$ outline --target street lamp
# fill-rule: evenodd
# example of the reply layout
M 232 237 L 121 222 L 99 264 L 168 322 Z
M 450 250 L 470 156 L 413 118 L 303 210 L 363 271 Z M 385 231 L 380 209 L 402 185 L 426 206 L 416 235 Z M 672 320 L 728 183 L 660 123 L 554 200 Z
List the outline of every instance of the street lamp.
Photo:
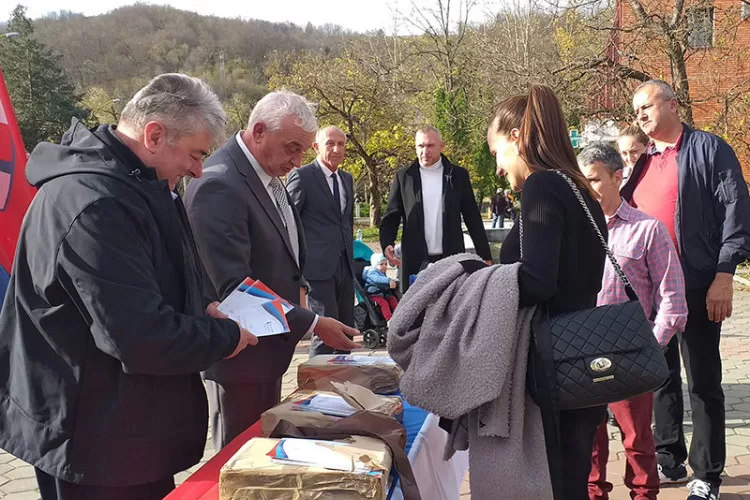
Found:
M 16 32 L 8 32 L 1 35 L 0 34 L 0 38 L 15 38 L 20 36 L 20 33 Z

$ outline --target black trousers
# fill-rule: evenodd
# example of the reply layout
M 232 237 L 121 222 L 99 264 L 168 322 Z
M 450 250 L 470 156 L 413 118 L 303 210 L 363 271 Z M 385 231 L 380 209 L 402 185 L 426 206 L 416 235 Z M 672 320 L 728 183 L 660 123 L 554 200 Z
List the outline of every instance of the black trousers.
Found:
M 252 384 L 248 383 L 221 383 L 211 380 L 205 380 L 205 384 L 209 403 L 209 412 L 212 434 L 212 440 L 216 453 L 257 421 L 265 411 L 277 405 L 280 399 L 282 379 L 280 378 L 275 381 L 267 383 Z
M 348 326 L 354 326 L 354 287 L 352 271 L 347 255 L 343 252 L 338 261 L 337 268 L 333 276 L 327 280 L 318 281 L 310 280 L 311 291 L 310 296 L 324 306 L 324 315 L 338 320 Z M 336 350 L 324 344 L 318 336 L 313 333 L 309 352 L 311 357 L 322 354 L 347 354 L 351 351 L 344 351 Z
M 35 468 L 35 472 L 42 500 L 161 500 L 174 489 L 175 485 L 173 477 L 165 478 L 161 480 L 145 484 L 122 487 L 109 487 L 82 485 L 61 480 Z
M 593 445 L 598 427 L 606 418 L 607 406 L 598 406 L 584 409 L 560 411 L 555 414 L 542 413 L 548 461 L 555 500 L 588 500 L 588 480 L 591 468 Z
M 668 468 L 673 468 L 689 459 L 689 464 L 696 478 L 719 485 L 726 458 L 724 393 L 722 387 L 722 366 L 719 348 L 721 324 L 709 320 L 706 308 L 706 289 L 686 292 L 689 316 L 685 331 L 671 340 L 665 354 L 669 368 L 669 377 L 663 386 L 654 393 L 654 408 L 655 424 L 654 435 L 658 463 Z M 684 408 L 680 367 L 680 356 L 684 361 L 687 378 L 693 425 L 693 434 L 689 454 L 686 446 L 683 425 Z

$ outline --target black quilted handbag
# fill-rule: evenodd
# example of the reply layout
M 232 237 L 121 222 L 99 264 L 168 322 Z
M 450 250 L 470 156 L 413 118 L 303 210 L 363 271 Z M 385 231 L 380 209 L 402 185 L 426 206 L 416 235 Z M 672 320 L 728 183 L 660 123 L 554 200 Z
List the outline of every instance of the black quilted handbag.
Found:
M 669 374 L 665 358 L 631 284 L 609 248 L 580 192 L 572 180 L 561 172 L 555 171 L 567 181 L 584 210 L 619 278 L 624 285 L 630 301 L 620 304 L 603 306 L 551 316 L 547 316 L 545 307 L 540 308 L 532 324 L 533 338 L 527 374 L 527 386 L 532 397 L 539 403 L 540 395 L 545 392 L 559 411 L 597 406 L 628 399 L 641 394 L 653 391 L 662 385 Z M 523 240 L 523 220 L 519 217 L 520 236 Z

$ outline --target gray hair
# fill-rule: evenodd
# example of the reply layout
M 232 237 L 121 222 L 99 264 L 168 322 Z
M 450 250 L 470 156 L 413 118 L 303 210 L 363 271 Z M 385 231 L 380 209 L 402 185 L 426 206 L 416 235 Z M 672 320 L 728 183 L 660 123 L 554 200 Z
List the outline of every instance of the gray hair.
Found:
M 657 91 L 657 95 L 665 100 L 670 101 L 668 100 L 676 99 L 676 95 L 671 85 L 666 82 L 662 80 L 653 79 L 642 83 L 636 87 L 633 93 L 634 96 L 640 92 L 643 89 L 647 87 L 655 87 Z
M 316 134 L 315 141 L 319 146 L 324 139 L 326 134 L 330 130 L 336 130 L 340 132 L 344 135 L 346 141 L 346 133 L 342 129 L 337 126 L 333 125 L 329 125 L 319 129 Z
M 423 134 L 432 133 L 436 134 L 440 141 L 442 141 L 442 136 L 439 130 L 435 127 L 427 125 L 421 127 L 416 131 L 415 135 L 421 133 Z
M 302 96 L 282 89 L 268 94 L 258 101 L 251 113 L 248 123 L 247 129 L 251 131 L 256 123 L 263 123 L 268 130 L 278 130 L 281 126 L 284 119 L 292 116 L 298 126 L 307 132 L 313 132 L 317 130 L 318 126 L 314 113 L 314 105 Z
M 167 73 L 155 77 L 144 87 L 136 93 L 123 109 L 119 122 L 125 128 L 131 129 L 140 138 L 146 124 L 155 120 L 163 123 L 167 130 L 170 141 L 205 131 L 211 135 L 213 144 L 223 140 L 227 120 L 225 112 L 217 96 L 206 83 L 197 78 L 178 73 Z
M 623 160 L 615 148 L 605 143 L 598 142 L 590 144 L 581 150 L 577 157 L 580 167 L 586 167 L 600 161 L 606 168 L 611 175 L 624 168 Z

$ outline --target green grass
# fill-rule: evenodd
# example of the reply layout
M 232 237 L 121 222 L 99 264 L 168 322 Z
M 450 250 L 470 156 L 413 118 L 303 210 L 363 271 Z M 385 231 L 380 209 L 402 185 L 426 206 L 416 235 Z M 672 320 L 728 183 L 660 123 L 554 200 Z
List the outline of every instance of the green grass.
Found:
M 366 243 L 375 243 L 379 242 L 379 230 L 377 227 L 361 226 L 355 224 L 355 238 L 357 229 L 361 229 L 363 238 L 361 239 Z M 402 234 L 402 230 L 400 229 L 398 230 L 396 241 L 400 241 Z

